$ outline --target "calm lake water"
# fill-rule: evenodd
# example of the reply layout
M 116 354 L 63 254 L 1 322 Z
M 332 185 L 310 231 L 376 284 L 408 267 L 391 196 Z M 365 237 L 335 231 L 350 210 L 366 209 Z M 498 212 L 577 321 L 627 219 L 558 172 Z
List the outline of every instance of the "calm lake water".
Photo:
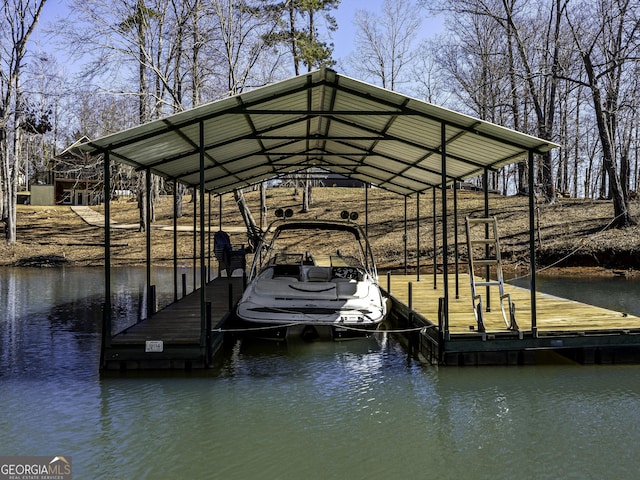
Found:
M 98 269 L 0 269 L 0 455 L 71 455 L 75 479 L 351 479 L 426 478 L 453 479 L 550 478 L 637 478 L 640 467 L 640 366 L 580 366 L 571 364 L 517 367 L 429 367 L 414 362 L 391 336 L 336 343 L 288 344 L 242 341 L 230 346 L 219 368 L 205 372 L 100 376 L 98 371 L 99 335 L 102 295 L 102 271 Z M 591 302 L 599 291 L 619 309 L 639 314 L 639 281 L 576 281 L 575 293 L 586 292 Z M 113 272 L 119 322 L 123 324 L 140 314 L 138 292 L 144 283 L 144 270 L 119 268 Z M 155 270 L 161 300 L 172 297 L 171 270 Z M 546 279 L 540 279 L 539 287 L 557 293 Z

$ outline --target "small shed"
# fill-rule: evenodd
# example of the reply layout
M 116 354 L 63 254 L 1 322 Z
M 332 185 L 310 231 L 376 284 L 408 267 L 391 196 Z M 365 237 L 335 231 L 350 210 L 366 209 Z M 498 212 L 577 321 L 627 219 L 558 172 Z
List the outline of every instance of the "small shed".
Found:
M 54 185 L 31 185 L 30 190 L 31 188 L 30 203 L 31 205 L 42 206 L 50 206 L 55 205 L 55 189 Z

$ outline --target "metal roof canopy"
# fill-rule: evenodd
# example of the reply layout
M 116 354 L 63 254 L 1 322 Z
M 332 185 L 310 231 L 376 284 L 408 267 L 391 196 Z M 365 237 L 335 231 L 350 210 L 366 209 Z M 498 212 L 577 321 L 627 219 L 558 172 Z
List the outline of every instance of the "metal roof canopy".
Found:
M 82 148 L 93 153 L 109 152 L 112 159 L 192 187 L 201 186 L 201 158 L 205 191 L 221 194 L 311 167 L 320 167 L 404 195 L 410 195 L 472 177 L 525 159 L 529 153 L 542 154 L 559 145 L 340 75 L 332 70 L 325 68 L 202 106 L 85 143 Z

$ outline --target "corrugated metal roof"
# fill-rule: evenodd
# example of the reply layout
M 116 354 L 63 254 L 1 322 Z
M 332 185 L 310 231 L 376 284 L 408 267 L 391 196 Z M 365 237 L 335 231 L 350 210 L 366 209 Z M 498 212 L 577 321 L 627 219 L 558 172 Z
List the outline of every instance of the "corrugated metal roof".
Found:
M 447 184 L 475 176 L 487 169 L 495 169 L 525 159 L 530 151 L 540 154 L 556 148 L 556 144 L 343 76 L 329 69 L 322 69 L 205 105 L 86 143 L 82 148 L 93 153 L 108 151 L 113 159 L 191 186 L 200 184 L 200 125 L 204 135 L 204 171 L 205 191 L 224 193 L 268 179 L 312 167 L 321 167 L 405 195 L 426 191 L 442 184 L 442 128 L 444 124 Z

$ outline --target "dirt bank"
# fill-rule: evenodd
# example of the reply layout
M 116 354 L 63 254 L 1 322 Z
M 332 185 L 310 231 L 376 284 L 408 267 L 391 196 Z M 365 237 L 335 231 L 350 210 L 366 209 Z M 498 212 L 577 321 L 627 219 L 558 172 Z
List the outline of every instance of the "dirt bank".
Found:
M 553 271 L 569 268 L 580 268 L 582 272 L 611 275 L 632 274 L 640 270 L 640 225 L 623 230 L 606 229 L 614 212 L 609 201 L 576 200 L 560 200 L 552 205 L 538 204 L 535 234 L 538 265 L 553 266 Z M 67 207 L 18 206 L 17 245 L 0 245 L 0 265 L 58 265 L 62 263 L 81 266 L 98 266 L 104 263 L 104 228 L 89 225 Z M 270 189 L 268 195 L 268 218 L 273 221 L 273 211 L 278 207 L 292 207 L 298 218 L 337 218 L 342 210 L 358 211 L 361 225 L 367 222 L 372 247 L 382 270 L 401 268 L 404 264 L 405 202 L 403 197 L 375 189 L 369 191 L 369 215 L 365 217 L 365 196 L 362 189 L 331 188 L 315 188 L 313 194 L 314 202 L 310 213 L 300 214 L 300 200 L 291 189 Z M 528 198 L 491 196 L 489 214 L 498 218 L 504 261 L 512 269 L 527 270 L 529 259 Z M 142 265 L 146 258 L 146 234 L 135 229 L 112 229 L 112 265 Z M 433 200 L 430 195 L 420 197 L 420 265 L 427 271 L 433 263 Z M 459 241 L 463 264 L 465 260 L 464 217 L 485 215 L 483 195 L 472 192 L 459 192 Z M 151 231 L 152 245 L 151 254 L 154 265 L 171 265 L 173 256 L 173 229 Z M 417 262 L 416 199 L 408 199 L 406 204 L 407 218 L 407 260 L 412 271 Z M 232 195 L 225 195 L 222 202 L 222 227 L 232 231 L 241 229 L 243 224 Z M 123 199 L 112 203 L 112 219 L 118 222 L 136 224 L 138 217 L 136 202 Z M 181 230 L 178 234 L 178 258 L 181 265 L 192 265 L 194 244 L 192 232 Z M 164 197 L 157 206 L 155 225 L 172 225 L 173 202 L 171 197 Z M 194 209 L 187 196 L 178 225 L 187 230 L 192 229 L 194 222 Z M 442 262 L 442 228 L 440 220 L 441 201 L 438 196 L 436 203 L 436 231 L 438 264 Z M 216 197 L 211 203 L 211 223 L 214 230 L 218 230 L 220 205 Z M 253 212 L 259 222 L 259 200 L 257 192 L 247 192 L 246 197 Z M 453 217 L 451 213 L 449 223 L 449 256 L 453 255 Z M 231 233 L 233 243 L 246 243 L 246 235 L 239 233 Z M 640 220 L 640 206 L 637 202 L 632 205 L 632 214 Z M 448 209 L 452 213 L 452 202 L 449 198 Z M 102 206 L 97 206 L 95 210 L 102 213 Z

